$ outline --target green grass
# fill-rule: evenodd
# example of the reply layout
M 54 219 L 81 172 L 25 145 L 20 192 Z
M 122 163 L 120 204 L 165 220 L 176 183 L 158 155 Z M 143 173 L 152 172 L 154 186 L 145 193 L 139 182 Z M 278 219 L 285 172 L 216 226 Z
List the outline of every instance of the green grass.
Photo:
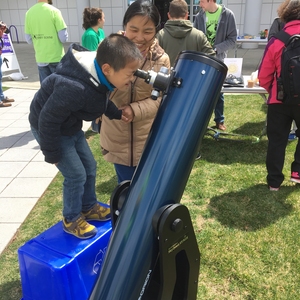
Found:
M 195 162 L 181 202 L 189 208 L 201 255 L 198 295 L 198 299 L 212 300 L 227 299 L 263 300 L 268 299 L 298 300 L 300 288 L 300 242 L 299 238 L 300 218 L 300 186 L 289 182 L 290 168 L 296 143 L 288 143 L 284 173 L 286 178 L 279 192 L 269 192 L 265 182 L 266 173 L 265 162 L 267 140 L 264 135 L 259 143 L 224 141 L 217 141 L 205 135 L 201 148 L 202 158 Z M 61 194 L 62 176 L 58 174 L 17 233 L 13 240 L 0 257 L 0 300 L 20 299 L 22 295 L 17 255 L 18 248 L 24 243 L 60 220 L 62 207 Z M 234 96 L 226 95 L 225 113 L 228 132 L 260 136 L 265 124 L 266 108 L 259 95 Z M 104 161 L 100 152 L 98 135 L 87 132 L 87 137 L 98 164 L 97 187 L 98 199 L 107 203 L 116 184 L 116 177 L 112 165 Z

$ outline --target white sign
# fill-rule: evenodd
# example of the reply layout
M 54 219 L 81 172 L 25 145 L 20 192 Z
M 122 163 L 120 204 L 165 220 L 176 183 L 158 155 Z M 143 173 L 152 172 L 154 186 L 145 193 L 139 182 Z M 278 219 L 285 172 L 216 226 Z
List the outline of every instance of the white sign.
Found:
M 236 77 L 241 77 L 242 72 L 242 68 L 243 58 L 226 58 L 225 57 L 224 62 L 228 68 L 228 71 L 227 76 L 230 74 L 234 75 Z
M 2 56 L 2 62 L 3 60 L 2 66 L 1 68 L 2 72 L 17 70 L 21 73 L 20 67 L 15 53 L 11 39 L 9 34 L 3 34 L 2 41 L 3 39 Z

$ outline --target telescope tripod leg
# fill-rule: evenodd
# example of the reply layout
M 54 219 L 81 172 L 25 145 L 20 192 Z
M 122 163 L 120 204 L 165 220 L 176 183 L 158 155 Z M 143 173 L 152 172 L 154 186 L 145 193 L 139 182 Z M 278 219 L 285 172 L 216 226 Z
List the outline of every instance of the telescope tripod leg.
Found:
M 198 280 L 200 265 L 200 254 L 189 213 L 188 209 L 184 206 L 180 204 L 175 204 L 166 206 L 158 211 L 159 216 L 154 216 L 153 223 L 157 230 L 159 242 L 159 264 L 160 270 L 159 279 L 160 283 L 158 300 L 193 300 L 197 299 Z

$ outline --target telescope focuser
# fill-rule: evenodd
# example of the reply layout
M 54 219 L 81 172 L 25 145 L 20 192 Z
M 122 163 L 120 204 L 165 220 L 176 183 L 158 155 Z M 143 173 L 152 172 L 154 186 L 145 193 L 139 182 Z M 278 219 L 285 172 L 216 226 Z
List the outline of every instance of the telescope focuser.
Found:
M 182 79 L 180 78 L 178 79 L 174 78 L 174 72 L 171 68 L 171 74 L 167 74 L 169 73 L 169 69 L 165 67 L 161 67 L 160 71 L 156 72 L 152 70 L 146 71 L 138 69 L 134 74 L 136 76 L 145 80 L 145 82 L 152 85 L 154 89 L 153 90 L 151 94 L 151 98 L 156 101 L 159 95 L 160 91 L 165 92 L 172 83 L 172 86 L 180 87 L 182 83 Z

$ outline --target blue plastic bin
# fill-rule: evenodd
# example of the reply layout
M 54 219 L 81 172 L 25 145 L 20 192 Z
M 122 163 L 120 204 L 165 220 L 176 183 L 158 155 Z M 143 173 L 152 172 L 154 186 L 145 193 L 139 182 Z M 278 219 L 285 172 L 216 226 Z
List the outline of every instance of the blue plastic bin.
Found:
M 64 232 L 61 221 L 38 236 L 29 241 L 19 248 L 18 253 L 23 296 L 23 300 L 83 300 L 88 298 L 91 292 L 102 266 L 103 259 L 106 252 L 110 236 L 112 232 L 111 222 L 91 222 L 98 230 L 96 236 L 90 239 L 82 240 Z

